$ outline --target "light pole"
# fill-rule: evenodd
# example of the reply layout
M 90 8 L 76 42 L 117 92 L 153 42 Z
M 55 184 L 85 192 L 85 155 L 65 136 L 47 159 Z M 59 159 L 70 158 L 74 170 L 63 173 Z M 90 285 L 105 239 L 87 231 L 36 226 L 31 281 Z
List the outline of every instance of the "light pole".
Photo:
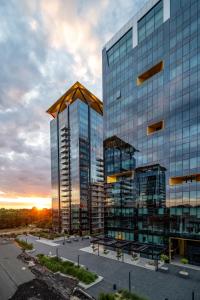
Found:
M 129 271 L 129 291 L 131 294 L 131 271 Z
M 78 255 L 78 268 L 79 266 L 79 261 L 80 255 Z
M 63 245 L 65 245 L 65 232 L 64 234 L 64 238 Z

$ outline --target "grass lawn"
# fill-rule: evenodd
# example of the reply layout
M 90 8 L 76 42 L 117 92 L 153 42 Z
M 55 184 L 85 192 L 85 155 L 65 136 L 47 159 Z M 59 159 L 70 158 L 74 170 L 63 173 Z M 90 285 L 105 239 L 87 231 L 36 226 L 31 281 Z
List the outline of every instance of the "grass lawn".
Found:
M 25 241 L 21 240 L 17 238 L 15 240 L 20 247 L 25 250 L 32 250 L 33 248 L 33 244 L 32 243 L 28 243 Z
M 92 283 L 96 280 L 98 276 L 94 273 L 88 271 L 82 267 L 79 266 L 79 267 L 73 263 L 68 261 L 63 261 L 59 258 L 55 257 L 48 257 L 42 254 L 38 254 L 37 256 L 40 263 L 42 265 L 46 267 L 53 272 L 57 272 L 59 271 L 64 274 L 70 275 L 76 278 L 80 281 L 86 284 L 88 284 Z

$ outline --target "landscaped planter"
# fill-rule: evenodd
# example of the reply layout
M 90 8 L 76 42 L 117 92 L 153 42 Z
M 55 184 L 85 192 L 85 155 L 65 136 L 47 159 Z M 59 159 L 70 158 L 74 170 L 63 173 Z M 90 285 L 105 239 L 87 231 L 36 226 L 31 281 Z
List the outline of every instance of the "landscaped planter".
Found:
M 99 249 L 94 246 L 96 245 L 92 245 L 92 248 L 93 252 L 97 251 Z
M 185 278 L 189 278 L 189 273 L 187 271 L 181 270 L 182 271 L 178 271 L 180 272 L 178 273 L 180 277 Z
M 29 243 L 21 239 L 17 238 L 15 239 L 16 243 L 20 246 L 18 247 L 21 247 L 23 251 L 32 251 L 33 249 L 33 244 L 31 243 Z
M 87 286 L 93 284 L 98 278 L 97 274 L 90 272 L 84 268 L 85 267 L 75 265 L 73 262 L 65 260 L 64 262 L 61 258 L 53 257 L 49 257 L 41 254 L 37 256 L 40 263 L 42 265 L 46 267 L 54 273 L 59 272 L 65 275 L 74 277 Z
M 33 248 L 32 250 L 25 250 L 26 253 L 32 253 L 36 251 L 37 250 Z
M 135 253 L 131 255 L 133 256 L 132 257 L 131 260 L 134 261 L 138 261 L 139 260 L 139 256 Z
M 169 272 L 169 268 L 164 266 L 161 266 L 159 269 L 160 271 L 164 273 L 168 273 Z

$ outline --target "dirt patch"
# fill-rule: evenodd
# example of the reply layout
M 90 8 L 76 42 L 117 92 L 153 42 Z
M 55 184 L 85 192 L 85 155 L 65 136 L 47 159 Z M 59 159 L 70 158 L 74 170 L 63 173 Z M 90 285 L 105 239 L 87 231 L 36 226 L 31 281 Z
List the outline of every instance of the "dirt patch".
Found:
M 33 279 L 33 280 L 27 283 L 25 283 L 19 286 L 16 292 L 10 299 L 11 300 L 60 300 L 71 299 L 69 298 L 65 298 L 57 294 L 58 293 L 51 288 L 47 287 L 49 286 L 42 280 L 38 279 Z

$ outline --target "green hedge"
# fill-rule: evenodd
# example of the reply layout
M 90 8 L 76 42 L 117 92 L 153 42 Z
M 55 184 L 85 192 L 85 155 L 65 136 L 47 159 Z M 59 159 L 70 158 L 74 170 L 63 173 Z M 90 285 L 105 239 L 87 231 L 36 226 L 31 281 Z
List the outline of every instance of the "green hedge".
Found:
M 114 294 L 110 293 L 111 294 L 107 293 L 101 293 L 99 297 L 99 300 L 115 300 L 116 298 Z
M 17 238 L 15 240 L 22 249 L 27 250 L 32 250 L 33 248 L 33 244 L 32 243 L 28 243 L 25 241 L 21 240 Z
M 82 267 L 79 267 L 74 264 L 74 263 L 67 261 L 63 261 L 59 258 L 55 257 L 51 258 L 46 256 L 42 254 L 38 254 L 37 256 L 39 260 L 40 264 L 44 265 L 45 266 L 50 270 L 53 272 L 57 272 L 59 271 L 65 274 L 70 275 L 78 279 L 84 283 L 87 284 L 89 284 L 93 282 L 97 279 L 97 275 L 94 273 L 88 271 Z
M 64 234 L 52 232 L 40 231 L 41 232 L 37 231 L 35 232 L 31 232 L 31 234 L 41 238 L 44 238 L 52 240 L 59 237 L 63 237 L 64 235 Z M 65 236 L 67 236 L 66 234 Z
M 122 290 L 118 292 L 114 294 L 115 293 L 101 293 L 99 297 L 99 300 L 147 300 L 147 299 L 138 295 L 134 293 L 131 293 L 126 290 Z

